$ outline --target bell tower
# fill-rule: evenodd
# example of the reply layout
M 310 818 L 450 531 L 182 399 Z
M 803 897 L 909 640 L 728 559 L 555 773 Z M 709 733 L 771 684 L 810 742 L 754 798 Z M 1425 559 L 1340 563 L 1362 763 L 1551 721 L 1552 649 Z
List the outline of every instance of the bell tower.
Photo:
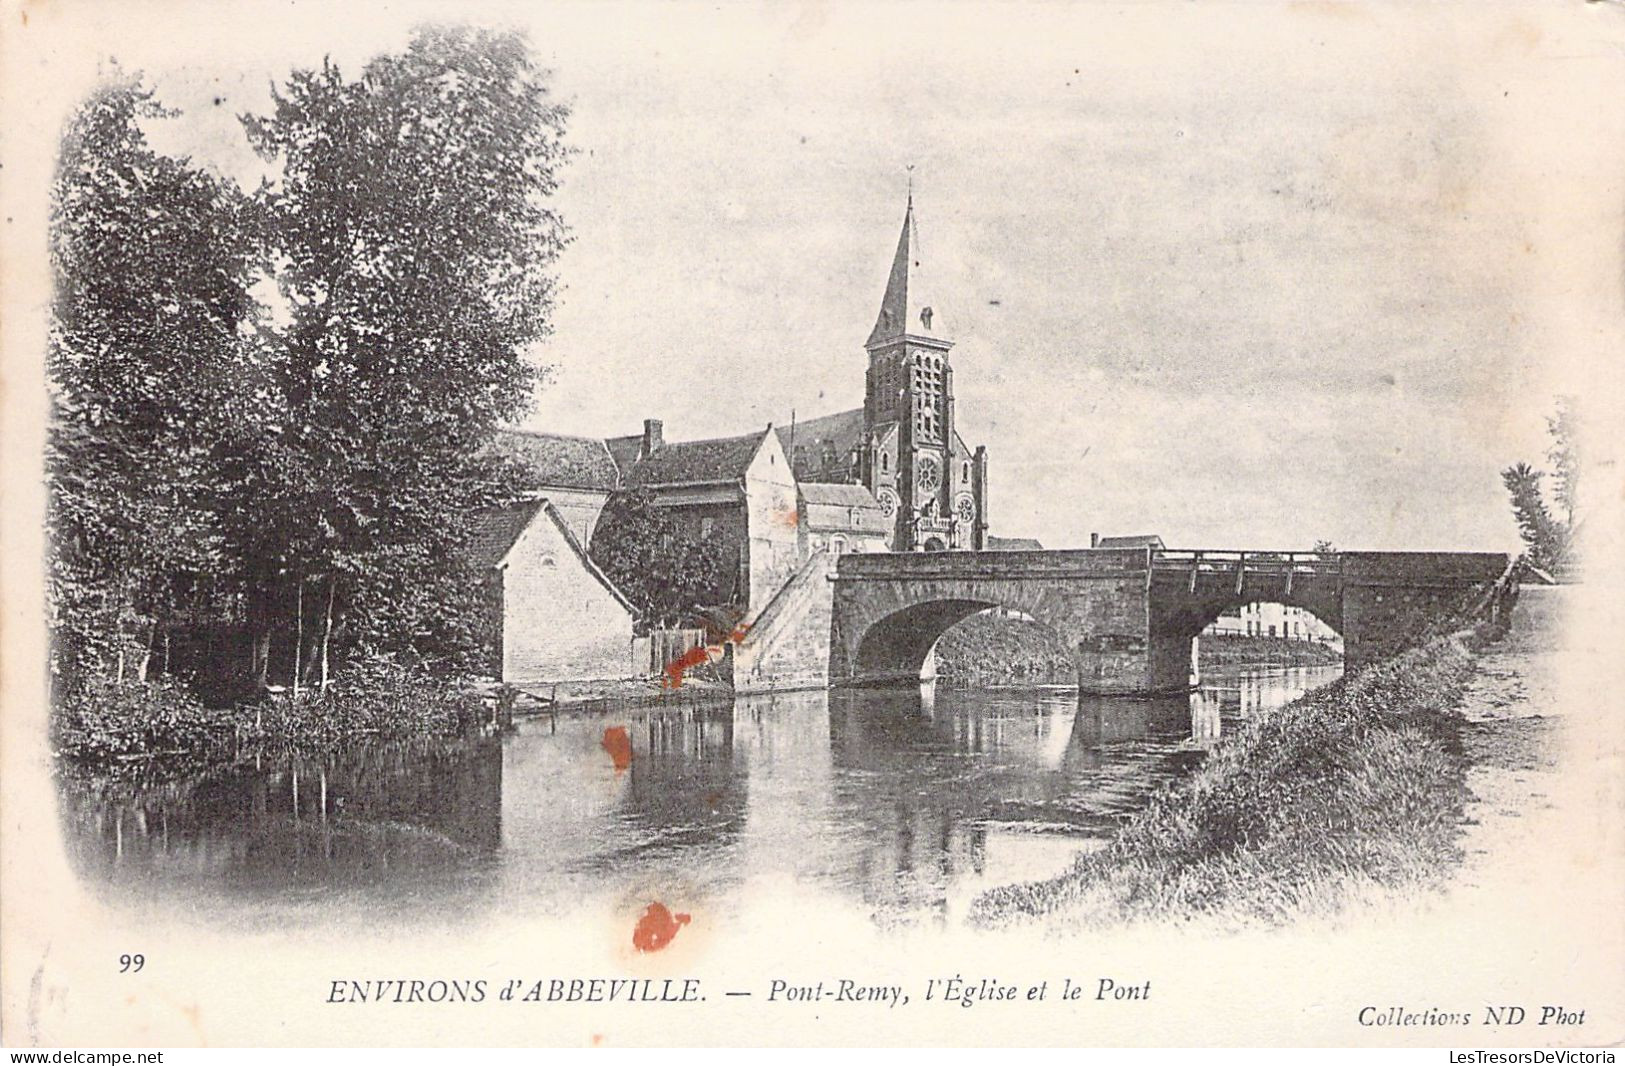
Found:
M 864 408 L 865 437 L 874 449 L 889 436 L 887 428 L 895 425 L 895 485 L 876 492 L 889 505 L 885 492 L 895 493 L 893 550 L 944 550 L 953 546 L 955 485 L 952 374 L 945 318 L 932 301 L 922 266 L 911 192 L 877 321 L 865 345 L 869 357 Z M 876 463 L 870 462 L 870 489 L 878 489 Z M 887 448 L 880 463 L 891 466 L 891 449 Z

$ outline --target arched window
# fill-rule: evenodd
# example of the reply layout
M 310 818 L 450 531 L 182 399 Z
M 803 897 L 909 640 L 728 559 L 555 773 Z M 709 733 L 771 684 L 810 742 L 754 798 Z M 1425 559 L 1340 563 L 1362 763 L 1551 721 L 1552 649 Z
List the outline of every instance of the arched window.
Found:
M 830 553 L 836 555 L 842 554 L 846 550 L 847 544 L 846 538 L 842 535 L 836 534 L 830 537 L 829 546 Z
M 889 454 L 882 451 L 881 458 L 881 468 L 882 472 L 889 472 Z

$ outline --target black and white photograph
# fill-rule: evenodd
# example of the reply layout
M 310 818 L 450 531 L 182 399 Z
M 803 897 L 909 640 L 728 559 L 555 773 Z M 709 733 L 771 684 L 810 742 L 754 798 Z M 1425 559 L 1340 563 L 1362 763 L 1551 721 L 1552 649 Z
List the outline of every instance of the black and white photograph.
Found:
M 0 666 L 0 1037 L 9 1048 L 1027 1045 L 1606 1049 L 1625 1040 L 1625 701 L 1618 695 L 1625 487 L 1625 5 L 1614 0 L 942 3 L 229 3 L 8 0 L 0 5 L 4 622 Z

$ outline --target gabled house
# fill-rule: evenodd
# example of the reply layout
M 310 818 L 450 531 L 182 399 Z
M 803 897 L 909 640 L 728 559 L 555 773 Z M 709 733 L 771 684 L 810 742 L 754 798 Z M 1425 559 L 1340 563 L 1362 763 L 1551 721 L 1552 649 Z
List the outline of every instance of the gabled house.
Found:
M 615 457 L 624 489 L 645 491 L 690 538 L 724 544 L 734 553 L 738 605 L 748 609 L 767 601 L 797 568 L 799 558 L 796 480 L 772 427 L 744 436 L 666 443 L 661 422 L 648 419 L 642 435 L 606 440 L 608 451 Z
M 531 499 L 488 509 L 475 516 L 474 532 L 466 550 L 466 560 L 484 576 L 492 637 L 489 663 L 494 675 L 507 682 L 614 679 L 632 676 L 633 608 L 587 555 L 584 545 L 572 530 L 570 517 L 548 499 Z

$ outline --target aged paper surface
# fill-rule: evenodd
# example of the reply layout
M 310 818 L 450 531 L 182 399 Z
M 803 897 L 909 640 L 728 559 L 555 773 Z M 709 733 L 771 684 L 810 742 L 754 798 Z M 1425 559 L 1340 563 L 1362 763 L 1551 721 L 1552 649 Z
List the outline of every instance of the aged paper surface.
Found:
M 1617 691 L 1621 609 L 1620 361 L 1625 335 L 1625 8 L 1615 2 L 947 5 L 595 5 L 7 3 L 0 8 L 4 61 L 4 604 L 0 1021 L 7 1046 L 832 1044 L 1600 1046 L 1625 1040 L 1625 706 Z M 1159 533 L 1170 547 L 1306 548 L 1318 538 L 1379 550 L 1520 551 L 1499 471 L 1522 459 L 1540 465 L 1556 396 L 1579 396 L 1585 419 L 1584 581 L 1567 586 L 1542 670 L 1495 690 L 1496 665 L 1481 665 L 1480 693 L 1558 720 L 1551 763 L 1493 765 L 1481 775 L 1463 862 L 1438 892 L 1362 901 L 1335 913 L 1237 928 L 1201 918 L 1090 928 L 969 926 L 966 894 L 1060 872 L 1073 849 L 999 879 L 1001 838 L 961 844 L 976 782 L 861 793 L 852 805 L 907 807 L 880 843 L 829 814 L 888 768 L 829 751 L 828 726 L 753 742 L 780 712 L 768 703 L 730 720 L 731 777 L 676 786 L 720 794 L 730 820 L 697 863 L 659 834 L 561 874 L 512 843 L 597 831 L 583 811 L 613 799 L 636 824 L 639 797 L 514 793 L 556 771 L 507 753 L 493 871 L 478 891 L 379 877 L 229 884 L 264 841 L 247 838 L 179 853 L 194 866 L 139 885 L 105 875 L 125 856 L 124 822 L 84 839 L 61 809 L 48 740 L 42 567 L 48 190 L 66 117 L 111 68 L 140 73 L 179 117 L 155 127 L 154 142 L 251 188 L 265 173 L 242 139 L 236 116 L 268 110 L 270 85 L 329 56 L 348 74 L 406 42 L 416 24 L 449 20 L 523 29 L 571 113 L 559 208 L 575 237 L 555 268 L 563 287 L 530 428 L 605 439 L 663 417 L 672 439 L 719 437 L 853 407 L 863 393 L 864 347 L 909 195 L 953 325 L 959 425 L 989 448 L 994 534 L 1083 548 L 1092 532 Z M 351 982 L 481 983 L 480 1002 L 353 1002 Z M 886 906 L 971 855 L 978 869 L 928 914 Z M 638 951 L 631 931 L 654 899 L 688 918 L 662 951 Z M 570 983 L 646 980 L 633 1001 L 575 1002 Z M 1378 1021 L 1429 1012 L 1472 1016 L 1470 1025 Z M 1485 1010 L 1523 1009 L 1522 1024 L 1486 1024 Z M 500 988 L 565 992 L 504 1002 Z M 780 853 L 801 836 L 817 844 L 801 858 Z

